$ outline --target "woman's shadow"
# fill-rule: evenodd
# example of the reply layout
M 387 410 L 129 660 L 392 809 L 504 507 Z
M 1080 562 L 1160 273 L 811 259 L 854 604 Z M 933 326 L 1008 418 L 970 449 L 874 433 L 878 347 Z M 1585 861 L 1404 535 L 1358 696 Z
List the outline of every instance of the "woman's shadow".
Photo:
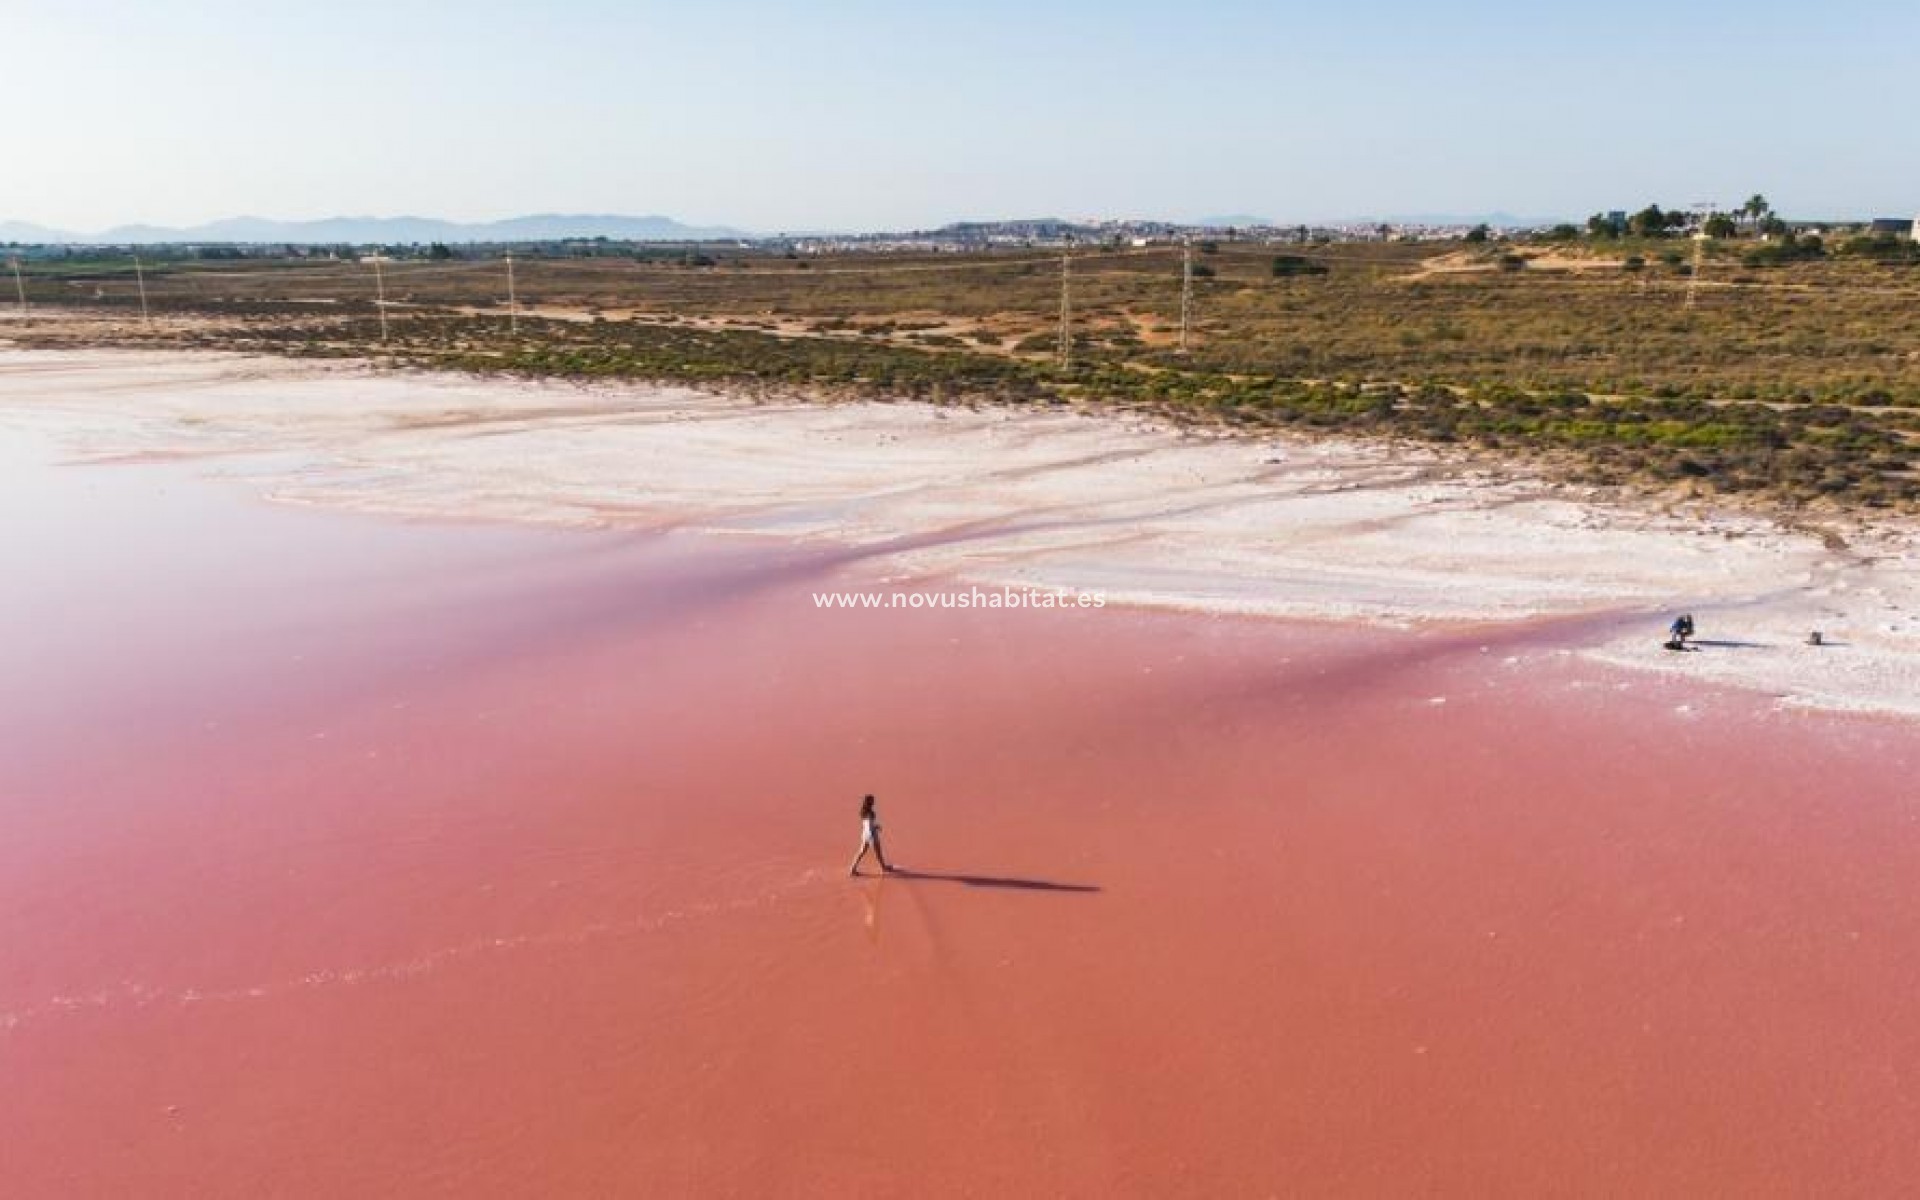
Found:
M 1045 880 L 925 871 L 897 866 L 887 873 L 887 877 L 909 880 L 958 883 L 970 887 L 1068 893 L 1099 893 L 1102 889 L 1096 885 L 1065 883 Z

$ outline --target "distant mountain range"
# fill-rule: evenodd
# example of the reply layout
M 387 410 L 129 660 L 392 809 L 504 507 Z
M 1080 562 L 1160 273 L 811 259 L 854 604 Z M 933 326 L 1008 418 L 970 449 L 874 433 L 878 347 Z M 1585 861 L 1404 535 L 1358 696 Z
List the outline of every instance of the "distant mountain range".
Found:
M 732 239 L 748 235 L 726 227 L 691 226 L 664 216 L 537 214 L 491 222 L 467 223 L 420 217 L 338 217 L 304 221 L 283 221 L 244 216 L 184 227 L 126 225 L 91 234 L 57 230 L 25 222 L 0 222 L 0 242 L 98 244 L 212 243 L 387 244 L 487 242 L 502 243 L 600 237 L 623 241 L 691 241 Z
M 245 215 L 186 227 L 126 225 L 90 234 L 56 229 L 31 223 L 0 221 L 0 243 L 108 245 L 184 243 L 367 245 L 450 243 L 514 243 L 602 237 L 615 241 L 662 242 L 729 240 L 755 236 L 734 228 L 691 225 L 660 215 L 536 214 L 490 222 L 468 223 L 424 217 L 341 217 L 289 222 Z M 1306 221 L 1313 226 L 1362 226 L 1383 222 L 1396 225 L 1469 226 L 1483 223 L 1498 228 L 1531 228 L 1554 224 L 1560 218 L 1526 217 L 1496 212 L 1475 214 L 1406 214 Z M 1194 226 L 1216 228 L 1247 228 L 1275 225 L 1272 219 L 1243 214 L 1202 217 Z M 966 222 L 949 229 L 977 226 L 1038 227 L 1064 226 L 1072 223 L 1049 218 L 1036 220 Z

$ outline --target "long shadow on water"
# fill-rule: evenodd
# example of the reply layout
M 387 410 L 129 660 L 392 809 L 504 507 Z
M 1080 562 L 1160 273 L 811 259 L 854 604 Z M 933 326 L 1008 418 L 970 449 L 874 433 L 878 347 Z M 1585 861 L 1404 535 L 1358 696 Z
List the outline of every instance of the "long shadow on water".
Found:
M 1096 885 L 1065 883 L 1045 880 L 920 871 L 902 867 L 897 867 L 885 877 L 910 880 L 959 883 L 971 887 L 1086 894 L 1101 892 L 1101 888 Z

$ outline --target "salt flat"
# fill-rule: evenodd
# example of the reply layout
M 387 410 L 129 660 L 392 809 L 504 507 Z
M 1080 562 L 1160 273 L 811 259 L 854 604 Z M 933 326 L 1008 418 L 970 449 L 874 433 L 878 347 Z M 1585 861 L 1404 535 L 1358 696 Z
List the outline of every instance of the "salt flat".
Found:
M 1615 613 L 1620 619 L 1576 647 L 1617 664 L 1696 676 L 1815 706 L 1920 713 L 1920 572 L 1911 522 L 1802 530 L 1732 508 L 1620 503 L 1420 449 L 1274 436 L 1231 437 L 1186 433 L 1122 413 L 752 400 L 674 387 L 478 379 L 203 353 L 0 351 L 0 425 L 51 434 L 76 457 L 248 455 L 226 469 L 274 500 L 407 516 L 598 526 L 686 527 L 725 534 L 832 539 L 883 576 L 1097 589 L 1125 604 L 1407 625 Z M 1683 609 L 1697 614 L 1704 652 L 1677 656 L 1657 649 L 1667 618 Z M 1829 644 L 1804 644 L 1815 628 Z

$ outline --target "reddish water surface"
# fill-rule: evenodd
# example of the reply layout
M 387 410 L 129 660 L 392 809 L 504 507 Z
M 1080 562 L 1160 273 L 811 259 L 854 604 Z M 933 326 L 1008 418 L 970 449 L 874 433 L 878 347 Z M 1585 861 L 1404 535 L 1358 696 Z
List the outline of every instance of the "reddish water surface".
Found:
M 1607 675 L 1553 651 L 1576 630 L 1388 634 L 1144 613 L 817 611 L 810 591 L 860 583 L 858 556 L 756 543 L 412 525 L 266 507 L 183 466 L 45 467 L 30 446 L 6 462 L 0 657 L 0 1151 L 6 1195 L 630 1195 L 1899 1194 L 1920 1175 L 1920 827 L 1913 725 L 1774 712 L 1761 700 Z M 913 875 L 848 881 L 859 794 L 878 792 L 890 850 Z

